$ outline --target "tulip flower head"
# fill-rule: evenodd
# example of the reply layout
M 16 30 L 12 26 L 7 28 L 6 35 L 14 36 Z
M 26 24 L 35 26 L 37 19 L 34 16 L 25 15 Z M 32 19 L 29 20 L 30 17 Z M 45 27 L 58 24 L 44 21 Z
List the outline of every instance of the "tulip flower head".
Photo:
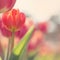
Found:
M 20 10 L 12 9 L 11 11 L 7 12 L 4 13 L 2 17 L 3 23 L 3 24 L 8 30 L 12 32 L 13 30 L 15 32 L 20 30 L 20 28 L 24 25 L 25 21 L 25 17 L 26 18 L 24 13 L 20 12 L 18 11 Z
M 16 1 L 17 0 L 0 0 L 0 13 L 8 11 L 11 9 L 12 9 L 12 8 L 14 5 Z

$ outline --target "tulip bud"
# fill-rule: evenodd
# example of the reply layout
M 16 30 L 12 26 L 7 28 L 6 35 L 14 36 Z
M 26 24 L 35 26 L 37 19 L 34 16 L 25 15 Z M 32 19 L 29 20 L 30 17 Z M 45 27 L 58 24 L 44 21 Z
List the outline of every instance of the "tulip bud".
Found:
M 12 31 L 10 32 L 15 31 L 13 32 L 19 31 L 24 24 L 25 22 L 25 18 L 26 18 L 24 13 L 20 12 L 18 11 L 20 10 L 13 9 L 12 10 L 3 14 L 2 19 L 3 23 L 7 30 Z

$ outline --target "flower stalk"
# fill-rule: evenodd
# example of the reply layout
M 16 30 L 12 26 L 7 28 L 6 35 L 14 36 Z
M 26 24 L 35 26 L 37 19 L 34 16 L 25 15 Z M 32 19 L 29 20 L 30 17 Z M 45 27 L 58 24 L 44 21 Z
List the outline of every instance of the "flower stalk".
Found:
M 4 60 L 9 60 L 9 58 L 12 52 L 13 46 L 14 48 L 14 34 L 15 32 L 13 30 L 12 34 L 11 39 L 9 39 L 8 43 L 7 52 L 6 59 Z
M 11 53 L 14 46 L 14 36 L 15 32 L 13 30 L 11 40 Z
M 12 50 L 14 47 L 14 38 L 15 32 L 19 31 L 23 26 L 25 22 L 26 17 L 24 13 L 19 11 L 19 10 L 14 9 L 10 10 L 12 11 L 6 12 L 2 15 L 2 19 L 3 25 L 8 31 L 12 32 L 12 34 L 10 38 L 9 38 L 7 50 L 6 52 L 7 52 L 4 60 L 9 60 L 9 58 L 12 52 Z
M 10 52 L 9 54 L 10 50 L 10 38 L 8 42 L 7 52 L 6 59 L 4 60 L 9 60 L 9 56 Z

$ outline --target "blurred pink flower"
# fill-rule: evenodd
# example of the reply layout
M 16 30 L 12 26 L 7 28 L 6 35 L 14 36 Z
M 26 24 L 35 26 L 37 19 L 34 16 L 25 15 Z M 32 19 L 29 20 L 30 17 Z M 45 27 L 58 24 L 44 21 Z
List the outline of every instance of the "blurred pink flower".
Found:
M 0 0 L 0 13 L 8 11 L 13 7 L 16 1 L 17 0 Z
M 48 26 L 47 22 L 41 22 L 43 23 L 39 23 L 37 24 L 38 30 L 39 28 L 42 32 L 46 33 L 47 31 L 47 24 Z
M 36 29 L 33 34 L 28 45 L 28 51 L 35 50 L 43 41 L 43 37 L 44 37 L 42 32 L 41 31 Z

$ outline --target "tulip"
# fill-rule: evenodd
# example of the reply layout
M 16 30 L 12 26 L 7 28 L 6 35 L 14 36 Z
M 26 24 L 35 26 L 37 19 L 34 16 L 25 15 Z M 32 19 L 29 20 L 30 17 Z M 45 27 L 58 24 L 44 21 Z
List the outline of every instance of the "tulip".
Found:
M 16 1 L 17 0 L 0 0 L 0 13 L 8 11 L 13 7 Z
M 11 11 L 7 12 L 4 13 L 2 17 L 3 24 L 7 30 L 11 31 L 11 32 L 15 31 L 13 32 L 19 31 L 24 24 L 25 22 L 25 18 L 26 18 L 24 13 L 20 12 L 18 11 L 20 10 L 12 9 Z
M 30 27 L 34 25 L 33 20 L 32 22 L 31 18 L 27 17 L 25 23 L 21 29 L 19 31 L 15 32 L 15 37 L 22 38 L 28 30 L 29 28 Z M 12 32 L 7 30 L 3 25 L 2 22 L 3 24 L 2 19 L 0 19 L 0 29 L 3 36 L 7 37 L 11 37 L 12 36 Z
M 9 45 L 8 45 L 8 47 L 7 47 L 7 52 L 8 54 L 6 55 L 6 60 L 9 60 L 9 53 L 11 53 L 14 46 L 14 38 L 15 38 L 15 32 L 19 31 L 24 26 L 24 23 L 25 23 L 25 18 L 26 18 L 25 14 L 23 12 L 20 12 L 19 10 L 13 9 L 8 12 L 6 12 L 2 15 L 2 23 L 3 25 L 6 28 L 6 31 L 8 33 L 8 32 L 12 32 L 11 41 L 10 41 L 10 38 L 8 42 Z M 11 35 L 10 33 L 6 35 Z M 8 31 L 7 31 L 8 30 Z M 11 42 L 11 43 L 10 43 Z

